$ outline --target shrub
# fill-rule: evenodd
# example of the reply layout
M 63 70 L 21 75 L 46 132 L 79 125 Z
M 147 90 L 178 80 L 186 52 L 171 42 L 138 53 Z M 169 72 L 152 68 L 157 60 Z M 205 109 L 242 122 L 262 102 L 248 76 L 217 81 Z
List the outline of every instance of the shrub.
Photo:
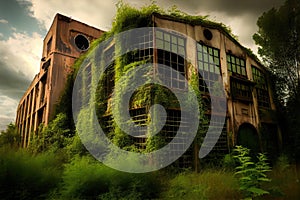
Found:
M 97 199 L 95 198 L 104 199 L 148 199 L 157 197 L 160 190 L 160 182 L 158 178 L 155 174 L 133 174 L 117 171 L 105 166 L 87 155 L 82 157 L 76 157 L 71 163 L 66 165 L 63 177 L 63 182 L 58 197 L 60 194 L 62 199 L 72 199 L 76 198 L 81 199 Z
M 161 198 L 164 199 L 225 199 L 240 199 L 240 196 L 238 188 L 238 181 L 234 177 L 233 172 L 228 172 L 220 170 L 206 170 L 200 173 L 190 173 L 192 172 L 178 174 L 175 178 L 171 179 L 168 186 L 168 189 L 162 193 Z
M 11 148 L 15 148 L 19 146 L 20 142 L 21 139 L 16 126 L 14 124 L 10 123 L 5 131 L 1 131 L 0 138 L 0 146 L 9 146 Z
M 240 186 L 240 190 L 244 192 L 245 197 L 248 198 L 252 199 L 254 197 L 261 196 L 270 193 L 267 191 L 262 189 L 261 186 L 262 182 L 267 182 L 272 181 L 268 178 L 267 177 L 266 172 L 271 171 L 269 166 L 267 162 L 267 159 L 265 155 L 261 153 L 257 156 L 258 161 L 255 163 L 251 161 L 251 157 L 249 156 L 250 150 L 244 147 L 240 146 L 236 146 L 235 152 L 238 154 L 233 157 L 236 158 L 239 162 L 239 166 L 236 167 L 236 172 L 235 174 L 239 176 Z
M 48 193 L 52 191 L 56 187 L 60 180 L 61 171 L 58 166 L 60 166 L 60 162 L 57 162 L 56 157 L 52 154 L 41 154 L 37 156 L 31 156 L 28 152 L 22 151 L 14 151 L 7 149 L 2 148 L 0 151 L 0 195 L 1 199 L 45 199 Z
M 237 164 L 235 159 L 232 154 L 226 154 L 223 159 L 223 163 L 222 164 L 225 169 L 231 170 L 235 169 L 235 168 Z

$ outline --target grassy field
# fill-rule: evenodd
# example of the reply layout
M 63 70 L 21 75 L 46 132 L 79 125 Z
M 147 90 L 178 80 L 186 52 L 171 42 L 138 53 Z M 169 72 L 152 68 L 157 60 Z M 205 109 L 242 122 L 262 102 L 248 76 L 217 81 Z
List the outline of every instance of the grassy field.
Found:
M 240 185 L 233 169 L 207 167 L 202 169 L 200 173 L 197 173 L 187 170 L 183 172 L 174 172 L 168 168 L 155 172 L 143 174 L 131 174 L 117 171 L 109 168 L 100 163 L 89 156 L 78 156 L 68 161 L 63 159 L 55 153 L 44 153 L 36 155 L 32 155 L 25 151 L 16 151 L 12 152 L 0 150 L 0 199 L 110 199 L 175 199 L 199 200 L 204 199 L 220 200 L 225 199 L 243 199 L 244 195 L 239 189 Z M 269 182 L 263 183 L 262 188 L 271 193 L 254 199 L 300 199 L 300 184 L 298 179 L 299 169 L 297 170 L 296 166 L 285 161 L 274 166 L 267 176 L 272 180 Z
M 237 178 L 235 178 L 234 172 L 221 169 L 206 169 L 199 173 L 186 173 L 180 174 L 169 180 L 165 191 L 163 191 L 160 197 L 162 199 L 204 199 L 223 200 L 243 199 L 243 195 L 239 190 L 239 183 Z M 300 199 L 300 184 L 296 174 L 299 174 L 299 169 L 296 171 L 295 165 L 291 165 L 283 170 L 276 167 L 267 175 L 271 180 L 271 182 L 265 183 L 262 187 L 271 193 L 257 198 L 256 199 L 279 199 L 295 200 Z

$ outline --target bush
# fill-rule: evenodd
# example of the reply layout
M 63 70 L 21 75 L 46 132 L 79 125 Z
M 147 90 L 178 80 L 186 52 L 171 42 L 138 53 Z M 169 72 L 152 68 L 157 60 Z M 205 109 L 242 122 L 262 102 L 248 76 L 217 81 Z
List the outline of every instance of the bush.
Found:
M 20 144 L 21 138 L 15 125 L 11 123 L 10 123 L 5 131 L 1 131 L 0 138 L 0 146 L 9 146 L 11 148 L 17 148 Z
M 41 154 L 37 156 L 31 156 L 28 152 L 22 151 L 14 151 L 7 149 L 2 148 L 0 151 L 0 195 L 1 199 L 45 199 L 48 193 L 52 191 L 58 184 L 60 180 L 61 170 L 59 169 L 60 163 L 58 162 L 53 154 Z
M 240 146 L 236 146 L 235 152 L 238 154 L 233 157 L 238 160 L 239 164 L 236 168 L 236 172 L 235 174 L 239 177 L 240 185 L 240 190 L 245 193 L 244 194 L 246 198 L 251 198 L 264 195 L 269 193 L 269 192 L 261 188 L 261 184 L 264 182 L 268 182 L 272 180 L 268 179 L 266 173 L 267 172 L 271 171 L 269 166 L 267 162 L 267 159 L 265 155 L 261 153 L 257 156 L 258 161 L 255 163 L 251 161 L 251 157 L 249 156 L 250 150 L 244 147 Z
M 226 169 L 230 170 L 234 170 L 237 164 L 235 159 L 232 154 L 226 154 L 224 158 L 223 157 L 223 161 L 222 166 Z
M 200 173 L 182 173 L 178 175 L 174 178 L 170 180 L 168 188 L 161 196 L 162 199 L 222 199 L 240 199 L 240 196 L 238 188 L 238 181 L 234 177 L 233 172 L 228 172 L 220 170 L 206 170 Z
M 72 199 L 76 198 L 81 199 L 97 199 L 95 198 L 104 199 L 148 199 L 157 197 L 160 190 L 160 182 L 156 174 L 133 174 L 117 171 L 105 166 L 87 155 L 82 157 L 76 157 L 71 163 L 66 165 L 63 177 L 63 181 L 58 197 L 60 194 L 62 199 Z

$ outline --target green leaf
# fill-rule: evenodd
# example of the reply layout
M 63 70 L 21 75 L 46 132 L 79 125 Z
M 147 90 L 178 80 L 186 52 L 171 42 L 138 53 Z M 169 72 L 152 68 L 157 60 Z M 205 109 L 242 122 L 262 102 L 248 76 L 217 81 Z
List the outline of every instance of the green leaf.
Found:
M 272 179 L 264 178 L 259 178 L 256 180 L 263 181 L 270 182 L 271 180 Z
M 258 196 L 264 195 L 265 194 L 269 194 L 269 192 L 259 188 L 255 187 L 251 187 L 246 190 L 252 193 L 257 195 Z

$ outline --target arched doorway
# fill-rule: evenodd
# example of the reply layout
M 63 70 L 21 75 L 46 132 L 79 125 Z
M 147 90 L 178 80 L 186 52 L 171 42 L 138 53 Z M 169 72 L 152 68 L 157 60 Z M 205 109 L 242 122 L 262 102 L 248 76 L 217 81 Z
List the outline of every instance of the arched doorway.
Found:
M 249 149 L 250 149 L 250 154 L 256 156 L 260 151 L 260 147 L 258 134 L 254 126 L 248 123 L 243 123 L 239 128 L 237 138 L 237 145 L 240 145 Z

